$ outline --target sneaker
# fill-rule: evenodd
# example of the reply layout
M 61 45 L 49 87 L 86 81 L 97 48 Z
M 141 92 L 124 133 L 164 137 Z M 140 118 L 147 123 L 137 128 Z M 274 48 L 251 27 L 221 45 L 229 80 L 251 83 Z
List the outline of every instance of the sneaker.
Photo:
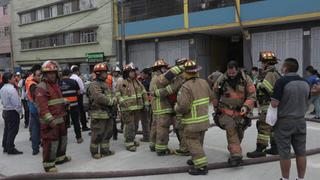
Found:
M 6 152 L 11 155 L 16 155 L 23 154 L 23 152 L 16 149 L 13 149 L 13 150 Z
M 32 156 L 33 154 L 34 156 L 38 154 L 39 154 L 39 150 L 35 150 L 32 152 Z
M 186 163 L 191 166 L 195 165 L 194 164 L 192 159 L 188 159 Z
M 188 173 L 191 175 L 207 175 L 208 174 L 208 170 L 206 166 L 205 167 L 199 168 L 195 168 L 193 167 L 189 169 Z
M 54 166 L 55 167 L 45 168 L 45 171 L 48 173 L 57 173 L 58 171 L 58 169 Z
M 78 144 L 80 144 L 84 141 L 83 140 L 82 138 L 78 138 L 77 141 Z
M 85 131 L 90 131 L 91 129 L 87 127 L 83 127 L 82 129 L 83 133 Z

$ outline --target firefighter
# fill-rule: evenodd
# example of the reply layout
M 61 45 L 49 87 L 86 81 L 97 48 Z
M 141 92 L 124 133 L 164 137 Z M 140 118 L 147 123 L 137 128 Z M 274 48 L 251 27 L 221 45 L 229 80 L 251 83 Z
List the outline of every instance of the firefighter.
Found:
M 59 84 L 57 83 L 58 77 L 58 66 L 56 62 L 52 61 L 46 61 L 42 66 L 43 80 L 39 83 L 35 92 L 35 101 L 37 105 L 39 111 L 39 115 L 41 124 L 41 135 L 43 151 L 43 167 L 46 172 L 57 172 L 58 170 L 55 165 L 61 164 L 67 162 L 71 160 L 71 156 L 66 156 L 67 140 L 67 131 L 63 117 L 65 116 L 65 101 L 60 90 Z
M 257 126 L 258 134 L 257 139 L 256 150 L 252 152 L 248 152 L 246 157 L 254 158 L 266 156 L 266 154 L 278 154 L 277 148 L 274 140 L 271 135 L 272 135 L 272 127 L 266 123 L 266 116 L 267 110 L 271 100 L 271 96 L 273 93 L 273 88 L 276 82 L 281 76 L 277 70 L 275 66 L 278 62 L 278 60 L 273 52 L 265 51 L 267 52 L 261 52 L 259 61 L 262 63 L 262 70 L 263 68 L 262 78 L 257 84 L 257 99 L 260 106 L 260 116 L 257 122 Z M 271 148 L 267 150 L 266 149 L 268 146 L 269 140 L 270 138 Z
M 173 79 L 183 72 L 183 66 L 175 66 L 168 70 L 168 64 L 162 59 L 156 61 L 152 68 L 153 72 L 153 76 L 150 84 L 150 88 L 151 93 L 154 97 L 152 99 L 152 105 L 153 119 L 151 127 L 150 138 L 150 148 L 151 152 L 156 151 L 159 156 L 167 155 L 173 152 L 168 148 L 169 134 L 169 126 L 173 123 L 174 113 L 173 106 L 168 97 L 168 95 L 172 95 L 181 84 L 176 84 L 176 88 L 168 86 Z
M 135 152 L 138 145 L 139 147 L 139 143 L 135 141 L 136 133 L 138 129 L 139 121 L 142 117 L 143 111 L 148 111 L 149 103 L 146 91 L 144 87 L 137 79 L 137 75 L 135 66 L 131 63 L 124 67 L 123 72 L 123 80 L 117 84 L 116 91 L 116 95 L 122 115 L 122 118 L 124 125 L 125 146 L 128 151 Z
M 214 99 L 213 103 L 215 111 L 215 115 L 214 119 L 216 124 L 222 129 L 226 131 L 228 144 L 228 148 L 230 155 L 228 162 L 231 167 L 239 166 L 242 161 L 242 153 L 241 144 L 244 134 L 244 130 L 249 126 L 251 126 L 251 119 L 247 118 L 247 114 L 252 110 L 256 96 L 255 87 L 250 77 L 243 72 L 239 70 L 238 64 L 234 61 L 230 61 L 227 66 L 227 72 L 223 75 L 221 75 L 217 81 L 214 86 Z
M 178 93 L 177 102 L 174 109 L 178 113 L 182 114 L 181 120 L 181 124 L 184 125 L 184 133 L 185 139 L 187 143 L 188 149 L 191 153 L 192 159 L 188 160 L 187 163 L 188 165 L 192 165 L 188 172 L 192 175 L 206 175 L 208 172 L 207 167 L 208 161 L 203 148 L 203 144 L 205 132 L 209 127 L 208 104 L 213 99 L 212 92 L 206 80 L 199 78 L 199 72 L 201 69 L 201 67 L 196 65 L 195 61 L 189 60 L 184 64 L 185 71 L 183 75 L 185 79 L 185 83 L 183 84 Z
M 92 131 L 91 138 L 90 150 L 91 154 L 94 159 L 99 159 L 104 157 L 109 156 L 114 154 L 114 152 L 110 150 L 110 146 L 109 141 L 113 134 L 113 122 L 111 118 L 111 111 L 112 107 L 115 103 L 115 99 L 112 95 L 112 91 L 111 87 L 107 86 L 105 82 L 108 74 L 108 68 L 107 64 L 103 63 L 99 63 L 95 65 L 93 70 L 97 78 L 90 84 L 88 88 L 87 93 L 89 100 L 89 112 L 91 119 L 91 127 Z

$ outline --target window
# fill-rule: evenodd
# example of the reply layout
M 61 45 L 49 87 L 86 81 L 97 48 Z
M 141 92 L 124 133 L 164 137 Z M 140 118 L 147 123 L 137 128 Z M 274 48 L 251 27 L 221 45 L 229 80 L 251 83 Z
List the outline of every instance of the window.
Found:
M 84 10 L 96 7 L 96 1 L 94 0 L 80 0 L 80 10 Z
M 9 27 L 4 27 L 4 36 L 9 36 L 10 32 L 9 31 Z
M 74 44 L 84 43 L 97 42 L 97 37 L 96 39 L 97 34 L 95 29 L 89 29 L 91 30 L 87 30 L 68 32 L 51 35 L 44 37 L 38 37 L 26 39 L 21 40 L 21 49 L 24 50 L 30 49 L 41 48 L 54 47 L 76 45 Z
M 72 12 L 72 3 L 70 2 L 66 3 L 64 3 L 63 6 L 63 13 L 64 15 L 69 14 Z
M 45 13 L 44 9 L 39 9 L 35 12 L 37 12 L 37 19 L 36 20 L 38 21 L 46 19 L 45 18 Z
M 50 17 L 56 17 L 58 14 L 58 10 L 57 5 L 56 5 L 49 7 L 49 11 Z
M 65 43 L 63 44 L 68 45 L 74 44 L 73 41 L 74 37 L 73 39 L 73 33 L 71 32 L 66 33 L 64 35 L 64 39 Z
M 80 31 L 80 43 L 96 42 L 96 38 L 97 34 L 96 35 L 96 30 L 88 30 L 84 31 Z
M 3 7 L 3 15 L 5 15 L 3 16 L 8 15 L 8 7 L 9 6 L 5 5 Z
M 25 13 L 27 14 L 22 14 L 21 17 L 21 24 L 24 24 L 32 22 L 31 21 L 31 13 Z

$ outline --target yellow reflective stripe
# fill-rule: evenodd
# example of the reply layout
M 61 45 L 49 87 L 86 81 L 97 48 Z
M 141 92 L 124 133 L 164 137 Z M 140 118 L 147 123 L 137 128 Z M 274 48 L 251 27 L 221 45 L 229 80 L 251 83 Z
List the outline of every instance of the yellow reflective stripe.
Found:
M 172 73 L 179 74 L 181 72 L 180 68 L 176 66 L 175 66 L 172 68 L 170 69 L 174 72 Z
M 136 94 L 138 95 L 128 96 L 122 96 L 120 100 L 120 101 L 124 101 L 132 99 L 141 98 L 142 98 L 142 94 Z
M 90 112 L 90 115 L 92 119 L 109 119 L 109 114 L 105 112 Z
M 43 162 L 43 166 L 44 168 L 51 167 L 55 166 L 55 162 Z
M 46 122 L 49 122 L 52 118 L 53 120 L 53 115 L 52 117 L 51 113 L 47 113 L 43 116 L 42 120 Z
M 90 147 L 93 148 L 98 148 L 98 144 L 90 144 Z
M 182 124 L 191 124 L 204 122 L 209 120 L 209 116 L 207 115 L 205 115 L 203 116 L 191 118 L 186 119 L 182 118 Z
M 158 89 L 156 90 L 155 91 L 155 95 L 159 97 L 160 97 L 160 90 Z
M 50 106 L 60 104 L 64 104 L 65 103 L 65 99 L 64 98 L 61 98 L 57 99 L 52 99 L 48 101 L 48 106 Z
M 270 82 L 264 79 L 262 83 L 270 93 L 271 92 L 273 91 L 273 87 L 270 83 Z
M 209 103 L 209 97 L 205 98 L 199 99 L 193 101 L 192 104 L 192 105 L 196 105 L 195 106 L 204 104 Z
M 269 135 L 258 134 L 258 139 L 264 140 L 268 140 L 267 141 L 271 138 L 270 137 Z
M 156 144 L 155 147 L 157 150 L 165 150 L 169 148 L 167 147 L 169 146 L 165 145 Z
M 136 106 L 131 106 L 127 108 L 122 108 L 121 111 L 127 111 L 138 110 L 143 109 L 143 105 L 134 105 Z
M 103 143 L 99 145 L 101 145 L 101 148 L 108 148 L 109 146 L 109 144 L 107 143 Z
M 173 111 L 173 109 L 169 108 L 168 109 L 154 110 L 153 109 L 153 114 L 159 115 L 164 114 L 172 113 Z
M 56 158 L 56 162 L 62 161 L 67 157 L 64 155 Z
M 195 166 L 202 166 L 207 164 L 208 162 L 208 161 L 207 157 L 203 157 L 198 159 L 193 160 Z
M 166 89 L 167 90 L 169 94 L 173 94 L 173 90 L 172 90 L 171 86 L 167 86 Z
M 126 142 L 125 145 L 126 147 L 130 147 L 135 145 L 134 142 Z

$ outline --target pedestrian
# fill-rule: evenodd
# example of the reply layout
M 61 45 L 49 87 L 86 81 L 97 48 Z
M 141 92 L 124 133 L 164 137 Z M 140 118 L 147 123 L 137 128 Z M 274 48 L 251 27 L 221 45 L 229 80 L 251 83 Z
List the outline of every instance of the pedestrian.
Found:
M 227 66 L 227 71 L 224 75 L 220 76 L 214 86 L 214 98 L 213 102 L 215 113 L 214 121 L 220 128 L 226 131 L 228 144 L 228 151 L 230 152 L 230 156 L 228 160 L 228 163 L 231 167 L 238 166 L 242 163 L 242 157 L 243 159 L 241 144 L 244 136 L 244 132 L 251 124 L 251 119 L 248 118 L 247 115 L 252 109 L 254 105 L 254 101 L 256 100 L 256 94 L 255 87 L 250 77 L 240 70 L 238 64 L 234 61 L 230 61 Z
M 18 86 L 21 96 L 21 101 L 23 106 L 24 112 L 24 128 L 28 128 L 29 124 L 29 119 L 30 115 L 28 106 L 26 90 L 26 86 L 25 84 L 27 76 L 28 78 L 28 73 L 24 73 L 18 84 Z
M 69 108 L 68 108 L 66 117 L 67 125 L 68 126 L 71 118 L 73 124 L 74 130 L 76 137 L 77 143 L 79 144 L 83 142 L 81 131 L 79 116 L 80 112 L 79 111 L 78 100 L 78 96 L 80 93 L 80 89 L 77 82 L 75 80 L 71 79 L 70 80 L 71 71 L 68 69 L 64 69 L 62 73 L 62 78 L 60 82 L 59 83 L 62 93 L 63 97 L 67 100 L 69 104 Z
M 96 74 L 96 78 L 89 86 L 87 92 L 89 100 L 89 112 L 91 119 L 92 134 L 91 135 L 90 149 L 91 155 L 94 159 L 99 159 L 103 157 L 109 156 L 114 154 L 115 152 L 110 150 L 110 140 L 113 134 L 113 120 L 111 119 L 111 115 L 110 111 L 115 104 L 115 99 L 112 95 L 112 90 L 105 82 L 107 78 L 108 72 L 108 68 L 107 64 L 103 63 L 99 63 L 94 66 L 93 72 Z
M 195 62 L 191 60 L 187 60 L 184 65 L 185 72 L 183 74 L 185 81 L 179 91 L 177 99 L 177 103 L 174 108 L 176 112 L 182 115 L 181 120 L 181 124 L 184 125 L 184 134 L 187 145 L 187 147 L 191 154 L 192 159 L 188 160 L 187 164 L 192 166 L 188 172 L 191 175 L 206 175 L 208 172 L 207 168 L 208 160 L 205 154 L 203 147 L 205 133 L 209 127 L 209 122 L 208 109 L 209 103 L 213 98 L 212 92 L 210 87 L 206 80 L 199 78 L 199 72 L 202 68 L 195 63 Z
M 3 76 L 3 80 L 4 86 L 1 88 L 0 93 L 1 101 L 3 106 L 3 110 L 2 114 L 4 121 L 4 130 L 2 143 L 3 151 L 4 153 L 13 154 L 22 154 L 24 153 L 20 151 L 15 148 L 15 143 L 14 143 L 16 135 L 18 134 L 20 121 L 20 115 L 22 114 L 22 110 L 21 101 L 17 91 L 14 86 L 16 82 L 13 74 L 9 72 L 5 72 Z
M 27 78 L 25 83 L 26 85 L 26 90 L 28 101 L 28 106 L 30 114 L 30 124 L 29 128 L 31 131 L 31 136 L 32 148 L 33 152 L 31 153 L 36 156 L 39 152 L 40 147 L 40 123 L 38 111 L 35 102 L 35 91 L 37 87 L 37 84 L 39 84 L 42 78 L 41 65 L 34 65 L 31 70 L 32 74 Z
M 138 131 L 139 123 L 142 117 L 143 111 L 146 111 L 149 106 L 149 102 L 147 97 L 147 93 L 144 87 L 137 79 L 137 75 L 135 66 L 132 63 L 125 65 L 123 72 L 123 80 L 117 84 L 116 90 L 117 88 L 116 94 L 123 120 L 124 126 L 125 146 L 128 151 L 135 152 L 137 147 L 139 143 L 135 141 L 136 132 Z
M 257 90 L 257 99 L 260 106 L 260 115 L 256 125 L 258 133 L 257 137 L 256 146 L 256 150 L 247 153 L 247 157 L 252 158 L 256 158 L 265 156 L 268 154 L 277 155 L 278 153 L 275 141 L 274 140 L 272 127 L 266 123 L 266 118 L 267 110 L 271 100 L 271 97 L 275 83 L 281 76 L 277 70 L 275 66 L 278 62 L 278 60 L 274 53 L 269 51 L 265 51 L 260 53 L 260 57 L 259 61 L 261 62 L 262 68 L 264 70 L 261 76 L 262 78 L 258 81 L 256 86 Z M 267 149 L 270 140 L 271 149 Z
M 36 89 L 35 96 L 35 101 L 37 105 L 39 113 L 41 125 L 41 135 L 43 151 L 43 167 L 46 172 L 58 172 L 56 165 L 62 164 L 66 162 L 71 161 L 71 156 L 66 156 L 67 142 L 67 131 L 64 120 L 65 113 L 66 107 L 66 103 L 62 95 L 58 82 L 58 70 L 59 68 L 56 62 L 52 61 L 45 61 L 42 66 L 43 79 L 38 85 Z
M 277 80 L 274 89 L 271 102 L 272 107 L 278 109 L 278 117 L 274 129 L 274 134 L 280 157 L 280 164 L 282 175 L 282 180 L 287 180 L 289 179 L 291 163 L 291 146 L 293 147 L 296 157 L 296 162 L 298 174 L 298 180 L 303 180 L 305 175 L 306 167 L 306 127 L 305 114 L 308 108 L 308 101 L 310 93 L 310 86 L 306 80 L 305 80 L 297 74 L 299 67 L 298 61 L 293 58 L 288 58 L 283 63 L 281 71 L 284 76 Z
M 314 106 L 315 116 L 314 118 L 316 119 L 320 119 L 320 93 L 318 87 L 320 83 L 320 80 L 318 76 L 317 77 L 317 72 L 312 66 L 308 66 L 306 69 L 306 73 L 307 77 L 306 79 L 311 87 L 312 87 L 313 92 L 312 93 L 309 102 L 309 104 L 312 104 L 312 102 Z M 315 90 L 317 91 L 314 91 Z
M 84 109 L 83 101 L 83 97 L 85 93 L 84 84 L 83 80 L 79 77 L 80 75 L 80 70 L 78 66 L 76 65 L 72 65 L 71 68 L 72 74 L 70 78 L 77 81 L 75 82 L 77 82 L 80 89 L 80 94 L 78 96 L 78 103 L 80 114 L 80 120 L 82 127 L 82 131 L 88 131 L 91 129 L 87 127 L 87 122 L 86 113 Z

